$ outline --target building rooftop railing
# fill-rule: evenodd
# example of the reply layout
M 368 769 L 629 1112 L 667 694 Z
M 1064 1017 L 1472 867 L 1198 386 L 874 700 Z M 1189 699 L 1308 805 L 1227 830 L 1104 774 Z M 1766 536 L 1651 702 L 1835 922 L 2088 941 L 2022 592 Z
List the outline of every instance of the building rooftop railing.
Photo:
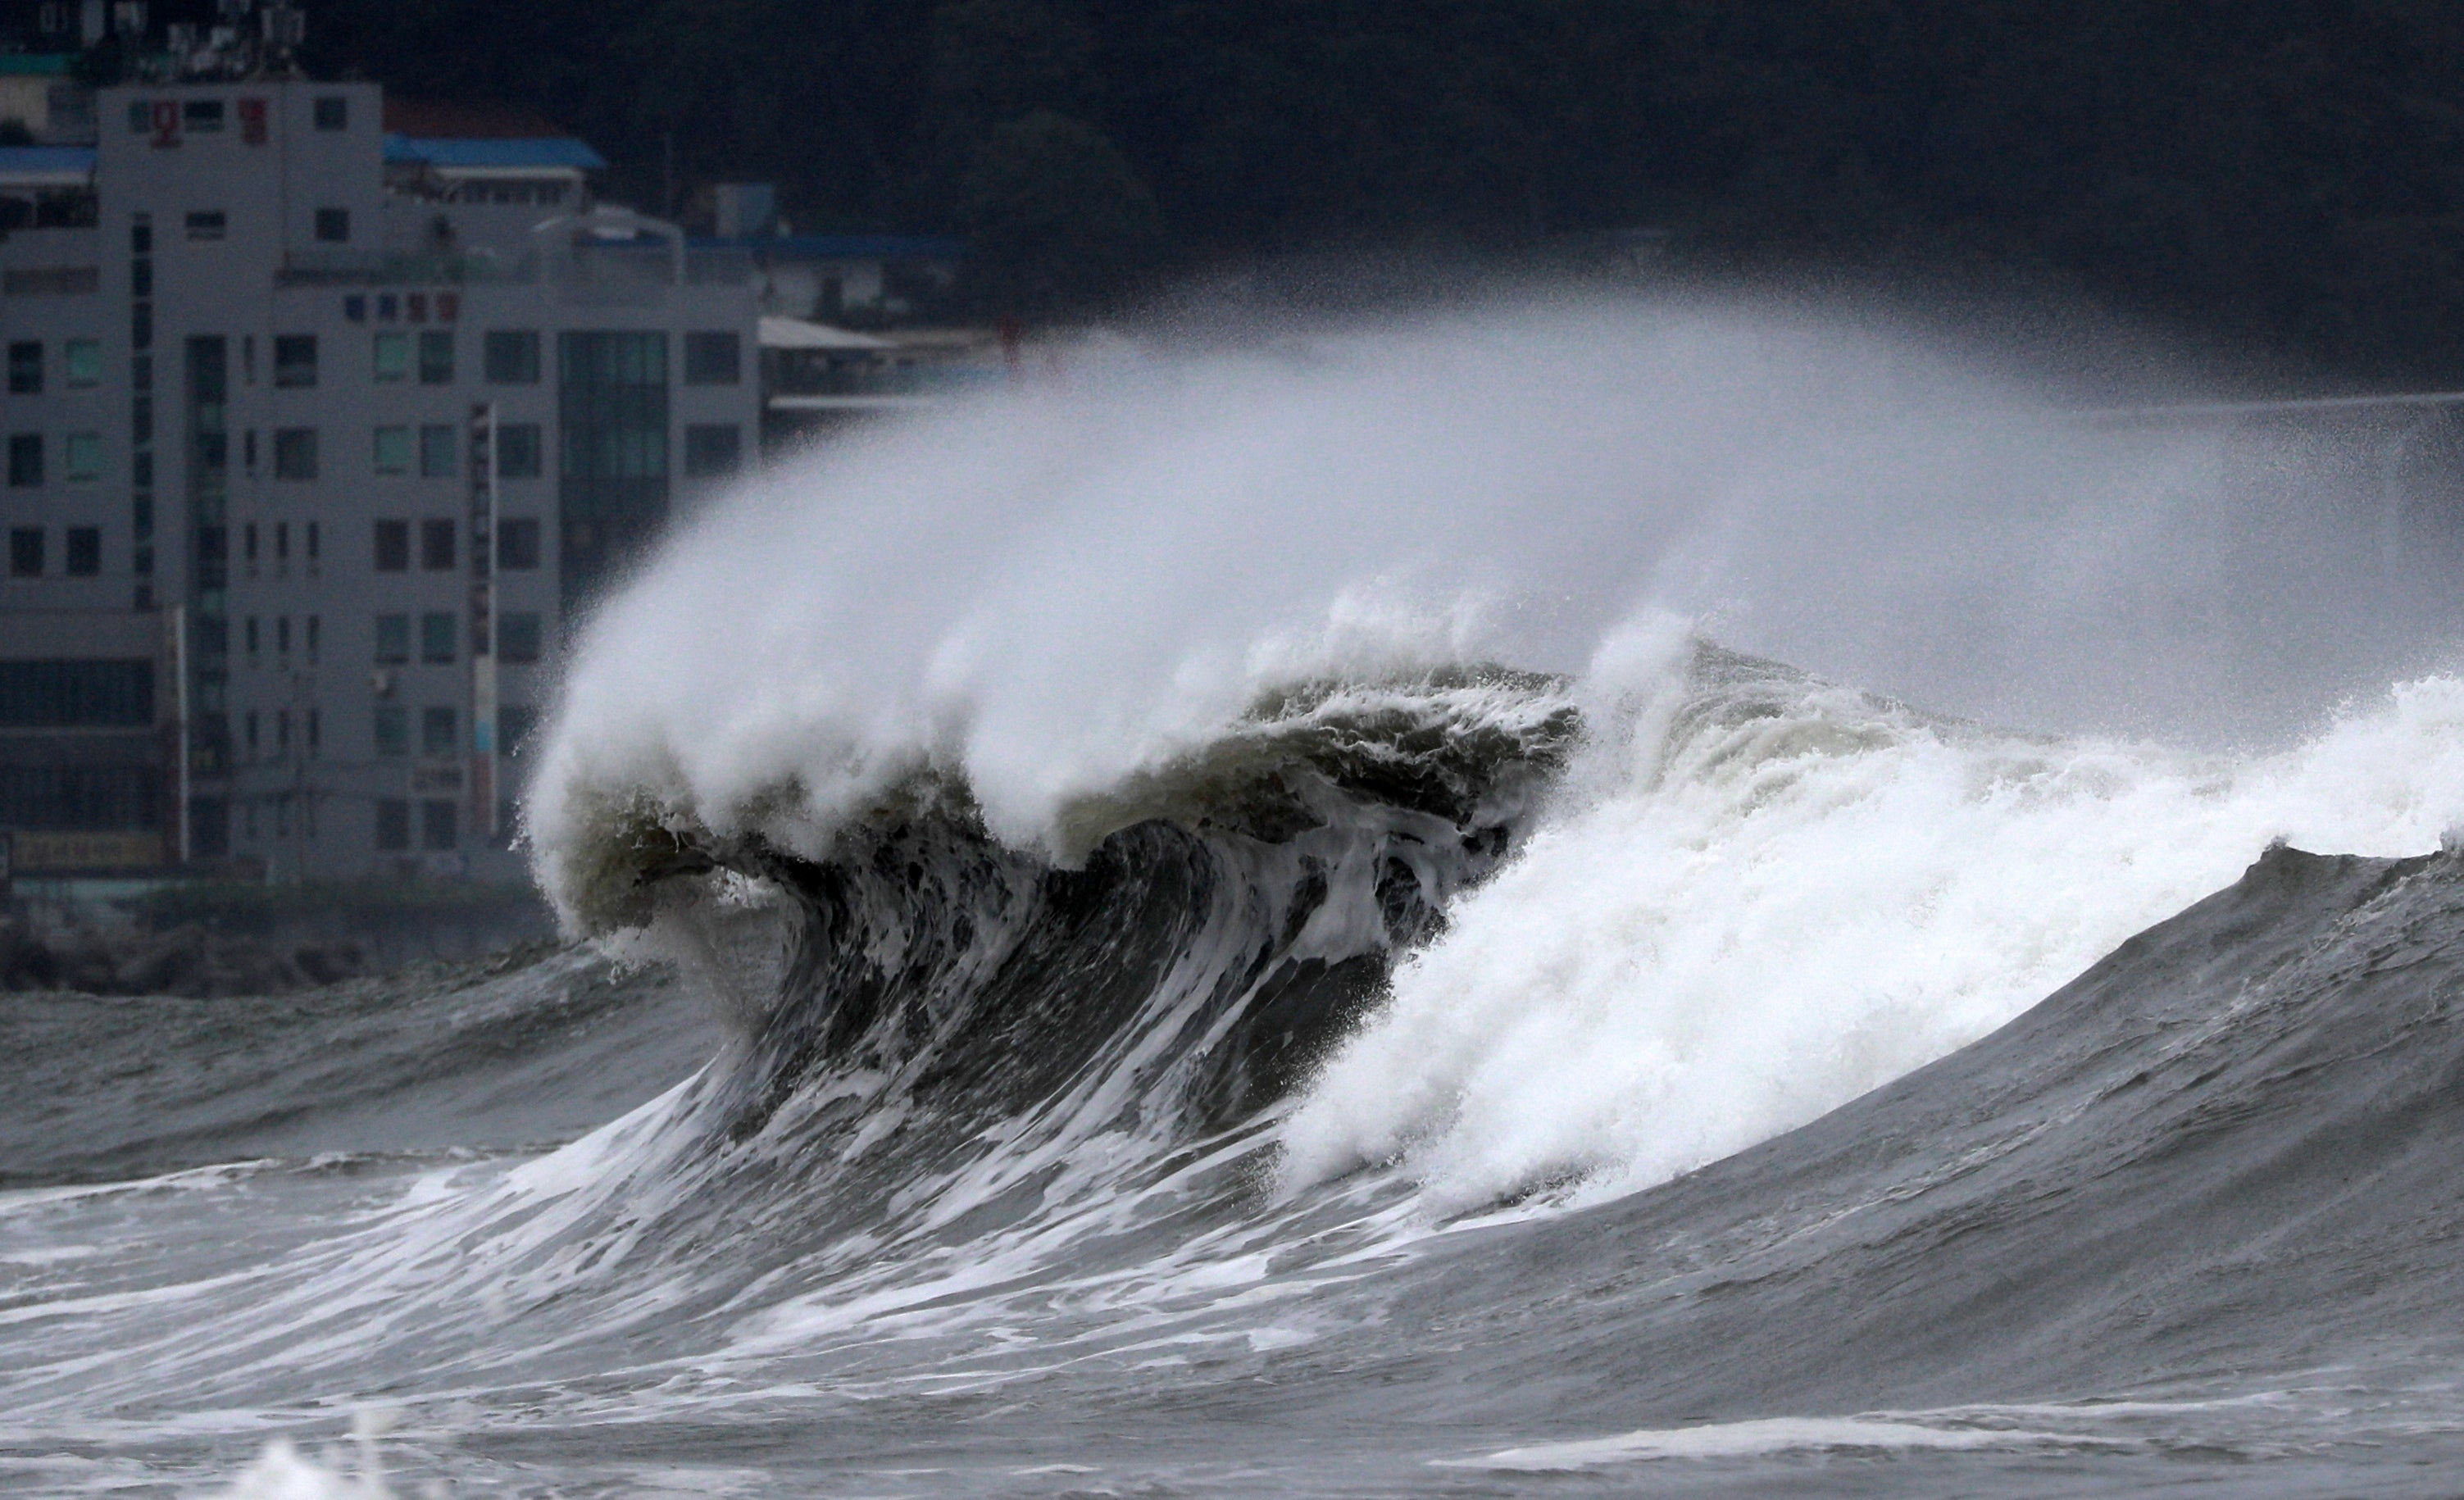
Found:
M 290 251 L 275 275 L 277 286 L 470 284 L 474 283 L 532 283 L 539 278 L 539 257 L 533 253 L 513 254 L 483 251 L 430 253 L 336 251 Z

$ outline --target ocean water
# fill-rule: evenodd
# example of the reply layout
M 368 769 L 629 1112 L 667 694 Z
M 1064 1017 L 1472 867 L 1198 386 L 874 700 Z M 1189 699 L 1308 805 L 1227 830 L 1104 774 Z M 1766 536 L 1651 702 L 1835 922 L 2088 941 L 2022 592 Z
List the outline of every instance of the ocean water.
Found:
M 2464 1140 L 2464 711 L 2451 517 L 2389 509 L 2365 433 L 2103 430 L 2034 408 L 1952 351 L 1885 332 L 1724 309 L 1543 302 L 1189 356 L 1122 348 L 1045 383 L 812 457 L 714 505 L 590 624 L 525 795 L 529 847 L 575 947 L 267 1001 L 0 1000 L 14 1074 L 0 1090 L 0 1489 L 39 1494 L 486 1495 L 2451 1493 L 2464 1478 L 2456 1285 Z

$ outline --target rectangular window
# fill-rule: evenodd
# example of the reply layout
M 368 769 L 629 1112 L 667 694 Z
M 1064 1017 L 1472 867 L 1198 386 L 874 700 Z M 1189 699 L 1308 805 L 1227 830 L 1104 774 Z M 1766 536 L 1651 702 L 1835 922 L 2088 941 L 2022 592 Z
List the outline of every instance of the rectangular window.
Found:
M 421 332 L 418 338 L 420 383 L 429 385 L 451 385 L 454 379 L 454 336 L 451 331 L 429 330 Z
M 304 547 L 306 559 L 313 565 L 320 560 L 320 523 L 317 520 L 311 519 L 305 523 L 305 542 Z
M 401 757 L 409 754 L 408 717 L 406 708 L 400 704 L 379 703 L 374 710 L 374 732 L 375 753 L 381 757 Z
M 0 661 L 0 726 L 18 728 L 50 727 L 147 727 L 155 721 L 155 665 L 150 659 L 20 659 Z
M 410 342 L 408 334 L 397 331 L 376 333 L 373 337 L 373 376 L 377 382 L 398 382 L 407 378 L 409 366 Z
M 182 121 L 184 128 L 187 133 L 211 133 L 220 131 L 224 127 L 225 106 L 221 99 L 193 99 L 185 102 L 182 109 Z
M 539 334 L 534 330 L 488 330 L 484 336 L 483 353 L 486 379 L 490 384 L 535 385 L 540 380 Z
M 8 391 L 12 394 L 40 394 L 44 385 L 44 348 L 40 341 L 11 341 L 8 345 Z
M 458 735 L 458 710 L 450 706 L 431 706 L 424 709 L 422 714 L 421 747 L 423 756 L 439 758 L 457 756 L 461 750 Z
M 71 577 L 95 577 L 100 573 L 100 528 L 94 526 L 73 526 L 66 529 L 64 540 L 64 562 L 66 574 Z
M 131 263 L 131 297 L 142 298 L 153 296 L 153 264 L 150 259 L 137 259 Z
M 374 429 L 373 457 L 375 472 L 381 475 L 401 475 L 409 473 L 412 457 L 412 442 L 411 430 L 406 426 L 386 426 Z
M 319 131 L 342 131 L 348 128 L 348 96 L 319 96 L 313 102 L 314 128 Z
M 378 665 L 401 665 L 408 663 L 410 629 L 408 614 L 380 614 L 374 619 L 375 661 Z
M 451 518 L 431 518 L 421 521 L 421 566 L 429 571 L 447 571 L 455 567 L 457 525 Z
M 735 385 L 740 382 L 740 337 L 735 332 L 692 332 L 685 335 L 685 361 L 684 383 L 688 385 Z
M 374 569 L 380 572 L 406 572 L 409 565 L 409 526 L 406 519 L 380 519 L 374 522 Z
M 419 436 L 420 473 L 423 477 L 452 477 L 455 473 L 456 431 L 451 424 L 431 424 L 421 427 Z
M 407 851 L 410 845 L 410 821 L 408 801 L 400 799 L 380 799 L 376 804 L 375 826 L 376 848 L 384 851 Z
M 496 530 L 497 567 L 509 571 L 529 571 L 539 568 L 540 556 L 540 523 L 536 518 L 499 520 Z
M 314 234 L 317 241 L 324 243 L 346 243 L 350 237 L 350 213 L 345 208 L 319 208 L 314 211 Z
M 695 424 L 687 426 L 685 432 L 685 474 L 691 477 L 716 477 L 734 474 L 738 468 L 740 457 L 740 429 L 731 424 Z
M 541 474 L 541 430 L 539 424 L 522 423 L 500 426 L 497 431 L 497 465 L 499 477 L 504 479 L 536 478 Z
M 448 851 L 456 848 L 457 817 L 457 804 L 448 800 L 426 800 L 421 803 L 422 818 L 422 848 L 431 851 Z
M 575 331 L 559 334 L 559 468 L 561 604 L 568 610 L 581 608 L 593 592 L 649 545 L 665 524 L 670 497 L 668 339 L 660 332 Z
M 318 341 L 316 335 L 277 335 L 275 340 L 275 385 L 278 387 L 314 387 L 317 384 L 319 357 Z
M 38 433 L 11 434 L 9 440 L 8 481 L 11 488 L 40 487 L 44 481 L 44 452 L 42 436 Z
M 511 664 L 536 663 L 540 657 L 542 641 L 541 619 L 538 612 L 517 611 L 502 614 L 498 619 L 495 645 L 499 660 Z
M 145 395 L 132 396 L 131 418 L 132 440 L 141 444 L 150 442 L 154 434 L 154 411 L 153 397 Z
M 101 473 L 103 445 L 101 435 L 93 431 L 67 434 L 63 447 L 63 477 L 70 482 L 91 482 L 99 478 Z
M 184 217 L 187 238 L 196 241 L 222 240 L 227 232 L 227 215 L 221 210 L 190 211 Z
M 63 374 L 65 386 L 75 388 L 92 387 L 99 383 L 101 371 L 101 353 L 99 341 L 93 339 L 72 339 L 65 342 L 63 352 Z
M 250 615 L 243 622 L 243 637 L 245 652 L 253 659 L 259 653 L 261 635 L 259 616 Z
M 274 436 L 275 474 L 277 479 L 305 481 L 317 479 L 319 472 L 318 430 L 312 428 L 276 429 Z
M 421 661 L 429 664 L 451 664 L 455 659 L 456 616 L 451 612 L 432 611 L 422 614 L 420 624 L 421 647 Z
M 513 756 L 521 754 L 536 726 L 536 710 L 528 704 L 507 704 L 499 706 L 497 741 L 503 754 Z
M 287 655 L 291 649 L 291 616 L 279 616 L 275 622 L 275 648 L 278 654 Z
M 306 616 L 304 628 L 304 648 L 307 660 L 313 664 L 319 659 L 321 641 L 321 616 L 314 614 Z
M 13 578 L 40 578 L 45 570 L 45 531 L 39 527 L 15 527 L 10 531 L 10 573 Z
M 130 250 L 132 254 L 139 255 L 150 254 L 153 247 L 150 215 L 145 213 L 132 214 L 130 233 Z

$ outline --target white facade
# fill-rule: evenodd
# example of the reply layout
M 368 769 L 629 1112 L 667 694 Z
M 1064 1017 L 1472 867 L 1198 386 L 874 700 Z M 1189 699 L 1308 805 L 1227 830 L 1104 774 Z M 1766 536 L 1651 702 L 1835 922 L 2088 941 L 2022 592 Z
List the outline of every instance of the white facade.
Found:
M 511 876 L 516 861 L 485 828 L 499 800 L 480 795 L 474 610 L 473 422 L 484 408 L 496 434 L 493 658 L 504 739 L 517 739 L 544 706 L 570 621 L 692 493 L 755 457 L 759 421 L 755 296 L 739 256 L 690 253 L 672 226 L 570 202 L 522 205 L 388 170 L 377 86 L 275 81 L 115 88 L 99 95 L 95 228 L 18 231 L 0 242 L 0 328 L 39 386 L 0 396 L 0 427 L 27 464 L 0 498 L 16 567 L 0 581 L 0 827 L 16 829 L 21 868 L 193 863 L 324 878 L 398 871 Z M 153 745 L 158 785 L 151 827 L 74 827 L 129 818 L 127 779 L 41 768 L 105 743 L 124 759 Z M 123 664 L 152 649 L 156 673 L 149 706 L 108 696 L 126 670 L 78 667 L 80 637 Z M 573 178 L 563 143 L 543 143 L 538 179 Z M 519 162 L 522 143 L 490 143 L 492 156 Z

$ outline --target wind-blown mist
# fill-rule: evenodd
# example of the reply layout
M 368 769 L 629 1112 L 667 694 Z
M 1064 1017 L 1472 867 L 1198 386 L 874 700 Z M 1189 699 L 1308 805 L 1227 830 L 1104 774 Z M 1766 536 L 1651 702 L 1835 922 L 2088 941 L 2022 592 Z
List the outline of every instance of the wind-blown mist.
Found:
M 1315 680 L 1395 681 L 1485 663 L 1571 674 L 1593 737 L 1517 864 L 1452 910 L 1453 931 L 1401 967 L 1387 1009 L 1335 1057 L 1286 1127 L 1287 1184 L 1397 1158 L 1457 1206 L 1552 1181 L 1623 1191 L 1742 1147 L 1984 1033 L 2139 928 L 2232 877 L 2271 837 L 2289 834 L 2365 853 L 2417 852 L 2462 809 L 2464 704 L 2440 679 L 2275 760 L 2215 749 L 2235 737 L 2294 743 L 2324 729 L 2337 695 L 2434 658 L 2447 622 L 2390 584 L 2365 458 L 2325 444 L 2107 430 L 2037 408 L 1910 339 L 1742 312 L 1557 302 L 1194 358 L 1113 352 L 1058 379 L 791 464 L 716 507 L 597 619 L 576 658 L 528 811 L 543 884 L 583 929 L 640 920 L 632 849 L 646 826 L 824 859 L 838 829 L 925 784 L 957 789 L 1001 845 L 1072 864 L 1140 804 L 1124 788 L 1201 756 L 1272 691 Z M 1686 717 L 1688 633 L 2020 732 L 1987 731 L 1801 682 L 1738 724 Z

